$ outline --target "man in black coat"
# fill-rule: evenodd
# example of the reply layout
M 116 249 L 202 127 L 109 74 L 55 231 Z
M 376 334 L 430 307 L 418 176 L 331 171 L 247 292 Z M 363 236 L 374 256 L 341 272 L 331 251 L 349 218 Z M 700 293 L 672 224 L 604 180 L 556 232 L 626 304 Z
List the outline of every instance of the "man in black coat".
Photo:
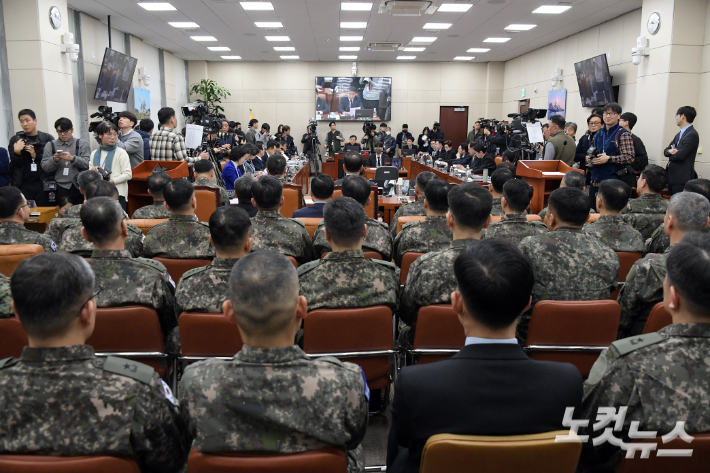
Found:
M 588 149 L 593 145 L 594 137 L 597 131 L 601 129 L 603 125 L 603 118 L 601 115 L 593 114 L 587 118 L 588 130 L 582 137 L 580 137 L 576 147 L 575 158 L 575 162 L 579 164 L 580 169 L 586 170 L 586 184 L 589 185 L 591 178 L 591 172 L 586 167 L 586 158 Z
M 451 294 L 452 307 L 457 314 L 466 334 L 466 346 L 453 357 L 439 362 L 403 368 L 395 384 L 394 398 L 391 406 L 392 420 L 387 453 L 387 471 L 391 473 L 418 473 L 422 451 L 428 438 L 439 433 L 499 436 L 531 434 L 565 429 L 562 424 L 566 407 L 580 408 L 583 393 L 582 376 L 575 366 L 565 363 L 531 360 L 517 343 L 515 337 L 516 320 L 530 305 L 534 278 L 532 268 L 514 243 L 499 239 L 488 239 L 475 242 L 459 255 L 452 265 L 459 289 Z
M 53 180 L 54 173 L 45 172 L 40 165 L 42 160 L 44 147 L 49 142 L 55 140 L 52 135 L 37 130 L 37 122 L 36 115 L 31 109 L 23 109 L 17 114 L 23 131 L 13 136 L 10 140 L 8 147 L 8 151 L 10 159 L 10 173 L 12 185 L 19 188 L 27 200 L 34 200 L 38 206 L 50 206 L 49 191 L 45 191 L 43 181 Z
M 681 129 L 670 144 L 664 151 L 664 156 L 669 158 L 667 169 L 669 178 L 668 183 L 669 193 L 672 194 L 683 191 L 685 183 L 695 177 L 694 164 L 699 143 L 699 136 L 692 124 L 697 114 L 695 108 L 688 106 L 684 106 L 679 108 L 675 116 L 677 126 Z

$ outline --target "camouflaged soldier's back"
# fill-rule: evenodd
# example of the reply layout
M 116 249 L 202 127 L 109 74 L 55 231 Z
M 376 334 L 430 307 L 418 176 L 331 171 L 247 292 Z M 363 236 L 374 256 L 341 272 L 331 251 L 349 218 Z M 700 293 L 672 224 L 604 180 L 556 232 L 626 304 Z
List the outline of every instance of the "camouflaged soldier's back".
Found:
M 149 205 L 145 206 L 138 209 L 134 212 L 131 218 L 134 219 L 159 219 L 170 218 L 171 212 L 164 206 L 164 202 L 159 201 Z
M 89 242 L 82 236 L 81 232 L 83 226 L 78 218 L 78 222 L 68 226 L 62 234 L 62 238 L 59 245 L 59 251 L 76 254 L 83 257 L 90 257 L 94 249 L 93 243 Z M 139 228 L 131 224 L 127 224 L 128 232 L 128 236 L 124 248 L 129 252 L 131 257 L 135 258 L 140 256 L 143 252 L 143 244 L 145 240 L 145 236 Z
M 21 224 L 16 222 L 0 222 L 0 245 L 33 244 L 37 244 L 42 246 L 45 253 L 50 253 L 58 251 L 57 244 L 48 236 L 28 229 Z
M 426 253 L 447 248 L 450 245 L 453 238 L 452 231 L 448 226 L 446 216 L 427 216 L 424 221 L 414 222 L 410 222 L 404 225 L 401 232 L 397 236 L 394 241 L 393 250 L 395 265 L 401 266 L 403 255 L 408 252 L 415 252 Z
M 584 225 L 583 230 L 587 233 L 595 237 L 616 252 L 644 252 L 644 240 L 640 232 L 627 224 L 622 216 L 610 215 L 601 215 L 597 221 Z
M 167 222 L 163 222 L 151 228 L 145 238 L 143 256 L 148 258 L 157 257 L 177 259 L 211 259 L 214 255 L 214 249 L 209 241 L 210 234 L 208 224 L 197 221 L 195 215 L 172 215 Z
M 304 224 L 299 220 L 283 217 L 278 210 L 259 210 L 256 216 L 251 218 L 253 237 L 252 251 L 269 250 L 294 257 L 300 265 L 312 260 L 312 242 Z
M 501 198 L 494 198 L 491 213 L 490 215 L 495 216 L 503 216 L 504 214 L 502 207 L 501 200 Z
M 632 226 L 641 233 L 644 240 L 650 238 L 656 228 L 663 222 L 668 206 L 669 200 L 665 199 L 659 194 L 644 194 L 635 199 L 631 199 L 625 208 L 621 212 L 625 222 Z
M 66 218 L 80 218 L 80 211 L 83 204 L 75 204 L 77 205 L 73 205 L 66 210 L 63 217 Z
M 426 212 L 424 208 L 424 198 L 420 198 L 420 199 L 412 203 L 403 205 L 398 208 L 389 226 L 390 233 L 394 239 L 397 233 L 397 225 L 399 217 L 412 216 L 426 216 Z
M 665 233 L 664 224 L 662 223 L 653 233 L 650 238 L 645 241 L 645 253 L 664 253 L 670 246 L 670 238 Z M 710 224 L 701 230 L 702 233 L 710 233 Z
M 185 273 L 178 283 L 175 295 L 176 305 L 176 312 L 178 316 L 183 312 L 216 313 L 222 313 L 222 305 L 229 297 L 229 280 L 232 269 L 239 259 L 214 258 L 211 265 L 193 269 Z
M 536 235 L 543 235 L 548 233 L 548 229 L 544 223 L 537 221 L 528 221 L 526 214 L 509 214 L 502 216 L 500 222 L 492 222 L 487 229 L 483 229 L 482 239 L 486 239 L 497 238 L 507 240 L 517 245 L 526 237 Z
M 391 261 L 392 257 L 393 241 L 385 223 L 367 217 L 364 222 L 367 226 L 367 232 L 362 244 L 363 251 L 374 251 L 380 254 L 384 261 Z M 324 229 L 325 227 L 323 221 L 317 228 L 314 234 L 313 241 L 313 245 L 315 258 L 319 258 L 325 253 L 333 250 L 325 237 Z
M 62 239 L 63 234 L 68 228 L 82 222 L 81 221 L 80 218 L 66 218 L 55 218 L 51 220 L 44 233 L 44 235 L 49 236 L 54 242 L 60 243 Z
M 10 285 L 10 278 L 0 274 L 0 318 L 7 318 L 15 316 L 11 307 L 12 297 Z
M 193 186 L 205 186 L 219 189 L 220 193 L 220 200 L 222 205 L 229 205 L 230 201 L 229 197 L 225 188 L 222 187 L 213 182 L 209 179 L 205 177 L 201 177 L 193 183 Z

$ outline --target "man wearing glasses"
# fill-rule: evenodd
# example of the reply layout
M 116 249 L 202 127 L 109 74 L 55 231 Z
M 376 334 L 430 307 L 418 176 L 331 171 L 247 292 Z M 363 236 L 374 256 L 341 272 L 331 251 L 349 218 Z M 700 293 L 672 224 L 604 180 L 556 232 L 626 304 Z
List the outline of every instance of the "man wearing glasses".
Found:
M 33 244 L 41 245 L 44 249 L 44 253 L 52 253 L 57 251 L 57 246 L 53 240 L 48 236 L 25 228 L 24 223 L 28 221 L 31 212 L 28 202 L 20 190 L 16 187 L 5 186 L 0 188 L 0 245 Z
M 603 123 L 603 119 L 602 115 L 592 114 L 587 118 L 588 130 L 584 135 L 580 137 L 576 147 L 575 162 L 579 163 L 580 168 L 585 169 L 587 150 L 593 145 L 595 133 L 602 128 Z M 587 171 L 586 176 L 586 184 L 589 185 L 591 173 Z

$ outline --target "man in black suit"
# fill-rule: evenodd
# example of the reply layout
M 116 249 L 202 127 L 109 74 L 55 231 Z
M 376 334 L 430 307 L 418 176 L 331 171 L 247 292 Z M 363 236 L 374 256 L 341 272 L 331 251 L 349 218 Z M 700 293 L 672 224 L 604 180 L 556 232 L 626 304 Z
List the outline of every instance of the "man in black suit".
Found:
M 329 107 L 325 98 L 319 97 L 317 95 L 316 104 L 316 112 L 322 114 L 328 114 L 331 112 L 330 111 Z
M 688 106 L 684 106 L 679 108 L 675 116 L 677 126 L 681 129 L 670 144 L 664 151 L 664 156 L 669 158 L 667 169 L 669 177 L 668 186 L 670 194 L 684 191 L 683 190 L 685 183 L 695 177 L 694 164 L 699 143 L 699 136 L 692 124 L 697 114 L 695 108 Z
M 375 153 L 369 155 L 367 162 L 367 167 L 391 166 L 391 157 L 383 152 L 383 144 L 380 142 L 375 142 Z
M 451 301 L 466 334 L 466 346 L 451 358 L 434 363 L 403 368 L 395 384 L 394 397 L 391 407 L 392 419 L 387 455 L 387 471 L 391 473 L 418 473 L 422 451 L 428 438 L 439 433 L 499 436 L 530 434 L 561 430 L 566 407 L 580 408 L 583 393 L 582 376 L 572 364 L 531 360 L 515 340 L 516 319 L 530 306 L 534 277 L 532 268 L 514 243 L 499 239 L 489 239 L 473 243 L 455 259 L 454 268 L 458 289 L 451 294 Z
M 351 153 L 347 153 L 343 160 L 344 177 L 335 181 L 333 185 L 342 185 L 343 181 L 349 176 L 354 175 L 360 175 L 363 169 L 363 159 L 361 154 L 353 152 L 349 152 Z
M 351 87 L 346 96 L 341 97 L 338 108 L 338 111 L 341 115 L 346 113 L 350 113 L 351 108 L 362 108 L 362 101 L 356 89 Z
M 334 191 L 334 184 L 333 180 L 328 174 L 321 173 L 312 178 L 311 184 L 311 197 L 314 205 L 293 211 L 293 218 L 323 218 L 323 209 L 326 202 L 331 199 Z

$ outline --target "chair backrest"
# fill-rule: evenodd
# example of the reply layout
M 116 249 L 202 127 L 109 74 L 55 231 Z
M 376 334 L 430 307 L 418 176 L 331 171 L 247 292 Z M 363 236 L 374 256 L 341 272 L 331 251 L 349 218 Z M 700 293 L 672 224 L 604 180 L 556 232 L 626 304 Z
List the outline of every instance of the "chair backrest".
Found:
M 535 214 L 528 214 L 526 215 L 527 221 L 542 221 L 542 219 L 539 215 Z
M 503 160 L 503 157 L 501 156 L 497 156 L 494 158 L 496 165 L 500 164 Z
M 365 208 L 366 213 L 369 218 L 377 219 L 379 209 L 378 196 L 378 190 L 376 184 L 371 187 L 370 201 Z M 342 195 L 342 185 L 336 185 L 332 197 L 333 200 Z
M 175 282 L 178 283 L 184 273 L 192 269 L 209 265 L 211 264 L 211 260 L 207 259 L 178 259 L 155 257 L 153 259 L 163 264 L 166 268 L 168 272 Z
M 444 434 L 434 435 L 427 440 L 422 453 L 420 473 L 458 473 L 471 472 L 471 465 L 476 465 L 476 471 L 488 473 L 523 472 L 530 473 L 574 473 L 583 447 L 581 442 L 554 442 L 557 435 L 567 435 L 569 431 L 554 431 L 539 434 L 506 436 L 475 436 Z
M 283 216 L 287 218 L 292 218 L 295 210 L 301 209 L 303 200 L 302 196 L 303 192 L 302 187 L 288 184 L 284 184 L 283 190 L 284 204 L 281 208 L 280 211 Z
M 405 284 L 406 282 L 410 266 L 414 261 L 425 253 L 413 252 L 408 252 L 403 255 L 401 264 L 400 275 L 400 280 L 401 284 Z
M 502 216 L 500 215 L 491 215 L 490 218 L 491 223 L 498 222 L 502 219 Z
M 404 217 L 399 217 L 397 220 L 397 234 L 402 231 L 402 227 L 407 223 L 413 222 L 416 221 L 424 221 L 426 218 L 426 216 L 402 216 Z
M 638 260 L 642 258 L 642 252 L 616 252 L 617 257 L 619 258 L 620 267 L 619 269 L 618 280 L 621 284 L 626 281 L 626 278 L 634 263 Z
M 440 304 L 421 307 L 417 316 L 417 321 L 413 344 L 413 353 L 418 354 L 418 364 L 428 363 L 452 356 L 455 350 L 463 349 L 465 342 L 465 333 L 457 315 L 451 305 Z M 449 353 L 436 354 L 435 350 L 449 350 Z M 426 353 L 427 350 L 434 350 L 430 353 Z
M 97 308 L 95 328 L 91 337 L 85 343 L 92 346 L 96 352 L 164 352 L 163 338 L 157 313 L 154 308 L 138 305 L 128 305 L 130 306 Z
M 397 180 L 399 177 L 399 172 L 397 168 L 393 166 L 381 166 L 376 169 L 375 176 L 375 181 L 392 180 Z
M 147 235 L 150 229 L 156 225 L 163 222 L 168 221 L 168 219 L 132 219 L 127 222 L 132 224 L 141 229 L 144 235 Z
M 632 443 L 657 444 L 657 449 L 646 459 L 639 459 L 639 454 L 635 454 L 633 459 L 623 458 L 616 473 L 665 473 L 674 471 L 686 473 L 706 473 L 710 464 L 710 434 L 706 433 L 697 434 L 689 434 L 694 438 L 689 444 L 680 438 L 676 438 L 664 444 L 661 437 L 632 442 Z M 665 453 L 669 450 L 692 450 L 692 456 L 658 456 L 658 452 L 662 449 Z
M 19 358 L 24 347 L 28 345 L 28 337 L 18 318 L 14 316 L 9 318 L 0 319 L 0 359 L 11 357 Z
M 188 461 L 188 472 L 193 473 L 234 473 L 239 472 L 262 473 L 347 473 L 347 461 L 344 451 L 338 448 L 330 447 L 307 452 L 291 454 L 271 454 L 219 453 L 202 453 L 195 449 L 190 454 Z
M 111 456 L 75 456 L 71 457 L 63 456 L 25 455 L 1 454 L 0 459 L 0 470 L 4 473 L 93 473 L 97 472 L 106 473 L 140 473 L 140 469 L 135 461 L 127 457 Z
M 655 332 L 673 323 L 672 318 L 665 309 L 662 300 L 654 306 L 649 315 L 643 330 L 643 334 Z
M 218 188 L 207 186 L 195 186 L 195 196 L 197 201 L 197 205 L 195 210 L 195 214 L 200 222 L 209 222 L 209 219 L 212 214 L 221 204 L 220 188 Z
M 317 228 L 323 220 L 323 218 L 296 218 L 306 225 L 306 229 L 312 239 Z
M 0 272 L 6 276 L 10 277 L 16 267 L 24 260 L 40 253 L 44 253 L 44 249 L 41 245 L 33 244 L 19 244 L 15 245 L 0 245 Z
M 600 217 L 600 214 L 598 213 L 591 213 L 591 211 L 586 222 L 589 223 L 597 222 Z
M 234 318 L 227 318 L 223 313 L 209 313 L 183 312 L 178 319 L 181 343 L 181 355 L 186 356 L 202 356 L 206 357 L 223 356 L 234 356 L 242 347 L 243 343 Z

